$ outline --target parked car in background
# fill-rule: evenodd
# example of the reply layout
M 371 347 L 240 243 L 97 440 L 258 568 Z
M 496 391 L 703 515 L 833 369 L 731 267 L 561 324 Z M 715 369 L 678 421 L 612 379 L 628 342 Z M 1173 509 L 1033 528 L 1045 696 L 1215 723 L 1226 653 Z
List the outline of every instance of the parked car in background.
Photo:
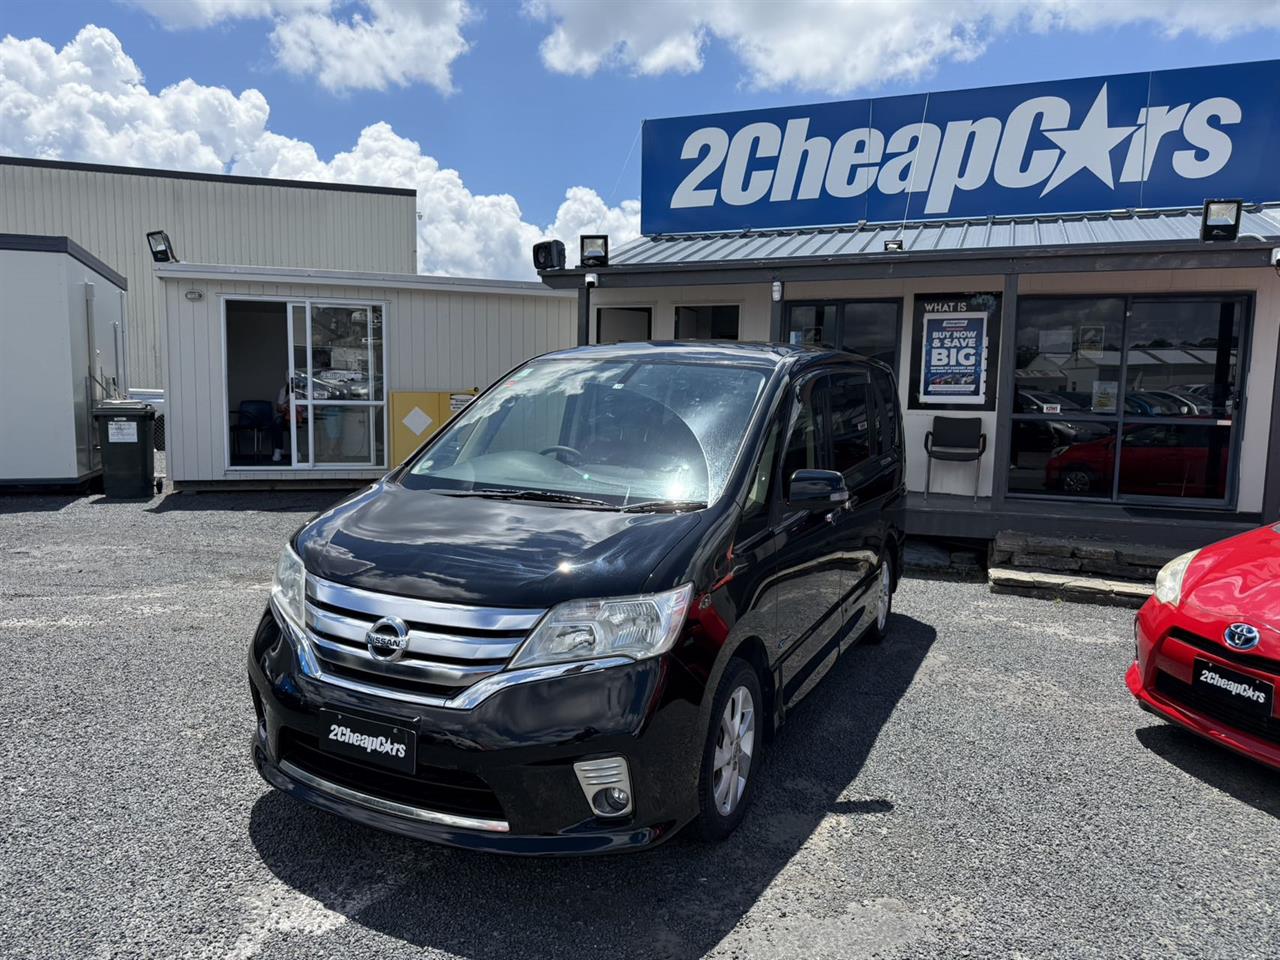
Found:
M 126 391 L 126 397 L 131 400 L 147 403 L 155 409 L 156 413 L 153 431 L 153 440 L 154 448 L 158 451 L 164 451 L 166 446 L 165 390 L 158 388 L 131 388 Z
M 1187 391 L 1168 389 L 1151 391 L 1144 395 L 1153 397 L 1169 405 L 1171 409 L 1176 409 L 1181 417 L 1206 417 L 1212 414 L 1212 406 L 1206 398 L 1198 396 Z
M 1125 396 L 1125 412 L 1131 415 L 1153 417 L 1173 417 L 1186 415 L 1183 411 L 1187 405 L 1178 402 L 1173 398 L 1158 391 L 1130 391 Z
M 1165 424 L 1136 424 L 1125 430 L 1120 470 L 1120 489 L 1122 493 L 1138 496 L 1173 496 L 1183 498 L 1220 499 L 1225 496 L 1229 448 L 1226 435 L 1210 426 Z M 1054 450 L 1045 467 L 1047 487 L 1073 494 L 1107 494 L 1115 466 L 1116 442 L 1114 431 L 1099 438 L 1070 444 Z
M 266 781 L 304 801 L 372 826 L 465 847 L 526 854 L 603 852 L 658 844 L 692 821 L 703 838 L 720 839 L 736 828 L 751 800 L 763 748 L 775 729 L 852 643 L 884 637 L 903 556 L 903 434 L 893 374 L 885 364 L 819 348 L 686 342 L 582 347 L 531 360 L 490 387 L 404 465 L 304 526 L 281 553 L 270 602 L 250 645 L 249 672 L 257 721 L 252 757 Z
M 1177 557 L 1159 572 L 1154 595 L 1142 607 L 1135 618 L 1135 658 L 1126 675 L 1126 684 L 1143 708 L 1220 744 L 1275 767 L 1280 767 L 1280 717 L 1276 713 L 1275 688 L 1280 682 L 1280 525 L 1268 525 Z

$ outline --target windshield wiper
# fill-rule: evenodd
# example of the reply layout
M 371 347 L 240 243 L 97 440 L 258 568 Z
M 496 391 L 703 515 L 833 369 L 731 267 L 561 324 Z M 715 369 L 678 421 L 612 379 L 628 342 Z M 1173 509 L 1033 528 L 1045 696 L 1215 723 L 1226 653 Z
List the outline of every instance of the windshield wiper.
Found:
M 440 490 L 432 491 L 449 496 L 473 496 L 491 499 L 518 500 L 565 503 L 588 506 L 606 506 L 605 501 L 570 494 L 547 491 L 510 489 L 502 488 L 483 488 L 470 490 Z
M 677 512 L 689 510 L 699 510 L 707 508 L 707 503 L 695 500 L 681 500 L 667 499 L 661 500 L 642 501 L 619 508 L 621 512 L 639 513 L 644 512 Z

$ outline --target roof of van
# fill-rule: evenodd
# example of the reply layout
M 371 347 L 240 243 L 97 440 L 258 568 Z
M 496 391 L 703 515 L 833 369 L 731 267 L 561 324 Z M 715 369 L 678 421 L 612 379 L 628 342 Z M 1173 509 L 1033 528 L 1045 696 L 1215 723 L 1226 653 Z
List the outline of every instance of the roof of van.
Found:
M 576 347 L 554 352 L 545 356 L 555 358 L 577 357 L 603 359 L 675 358 L 696 359 L 772 367 L 788 360 L 810 363 L 825 359 L 838 360 L 854 360 L 879 365 L 876 361 L 847 352 L 819 346 L 728 340 L 674 341 L 652 341 L 622 342 Z

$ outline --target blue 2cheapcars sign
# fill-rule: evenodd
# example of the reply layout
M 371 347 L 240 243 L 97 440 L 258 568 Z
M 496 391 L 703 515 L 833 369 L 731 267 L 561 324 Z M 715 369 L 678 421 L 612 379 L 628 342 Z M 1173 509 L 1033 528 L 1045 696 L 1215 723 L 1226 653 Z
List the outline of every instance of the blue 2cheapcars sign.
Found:
M 655 234 L 998 215 L 1194 206 L 1211 197 L 1240 197 L 1253 201 L 1278 198 L 1273 167 L 1280 158 L 1280 60 L 646 121 L 643 128 L 642 233 Z

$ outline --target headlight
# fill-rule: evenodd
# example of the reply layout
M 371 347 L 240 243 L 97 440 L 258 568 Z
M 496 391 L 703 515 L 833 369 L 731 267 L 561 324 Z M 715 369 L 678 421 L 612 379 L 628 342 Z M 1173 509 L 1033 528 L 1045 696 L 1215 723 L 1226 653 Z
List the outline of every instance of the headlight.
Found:
M 292 621 L 293 625 L 301 630 L 305 623 L 305 569 L 301 560 L 290 545 L 286 545 L 279 557 L 276 568 L 271 590 L 271 594 L 281 612 Z
M 514 657 L 511 668 L 615 656 L 622 656 L 637 660 L 659 655 L 672 647 L 683 625 L 692 590 L 691 583 L 667 592 L 615 599 L 570 601 L 552 608 L 542 619 Z
M 1199 553 L 1198 549 L 1183 554 L 1175 558 L 1162 567 L 1156 577 L 1155 596 L 1158 601 L 1169 605 L 1176 606 L 1180 603 L 1183 579 L 1186 571 L 1190 564 Z

